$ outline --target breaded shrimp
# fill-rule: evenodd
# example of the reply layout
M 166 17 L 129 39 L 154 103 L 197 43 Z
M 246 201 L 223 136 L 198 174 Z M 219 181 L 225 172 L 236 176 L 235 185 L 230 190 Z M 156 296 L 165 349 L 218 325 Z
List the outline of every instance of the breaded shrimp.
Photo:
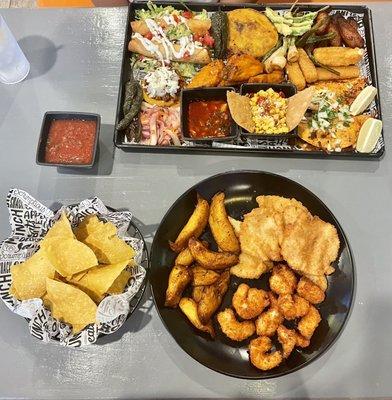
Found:
M 300 334 L 297 331 L 296 334 L 296 346 L 298 347 L 305 348 L 309 346 L 311 341 L 305 338 Z
M 255 326 L 253 322 L 249 321 L 239 322 L 236 318 L 233 310 L 228 308 L 217 314 L 217 319 L 220 325 L 222 331 L 226 336 L 235 341 L 242 341 L 248 338 L 254 334 L 255 330 Z
M 256 321 L 256 331 L 259 336 L 273 336 L 275 333 L 278 327 L 283 321 L 283 316 L 277 308 L 273 307 L 268 310 L 269 311 L 264 312 L 260 315 Z
M 296 344 L 297 339 L 297 335 L 295 331 L 287 328 L 283 325 L 280 325 L 277 330 L 278 340 L 282 346 L 283 352 L 283 358 L 288 358 L 293 350 Z
M 235 310 L 240 317 L 244 319 L 252 319 L 256 317 L 261 314 L 265 307 L 269 306 L 269 301 L 268 294 L 264 290 L 255 288 L 250 288 L 247 284 L 241 283 L 232 297 L 232 304 Z
M 269 370 L 278 366 L 282 361 L 283 357 L 281 351 L 268 352 L 271 350 L 272 344 L 270 338 L 265 336 L 261 336 L 251 341 L 249 346 L 250 360 L 253 365 L 257 368 L 264 371 Z
M 310 340 L 315 330 L 319 324 L 321 320 L 321 317 L 319 311 L 312 305 L 311 304 L 307 313 L 304 317 L 302 317 L 298 324 L 298 329 L 301 335 L 305 337 L 306 339 Z
M 318 304 L 325 300 L 325 295 L 322 289 L 314 283 L 307 278 L 306 277 L 302 277 L 299 282 L 297 288 L 297 293 L 302 297 L 308 301 L 313 304 Z
M 297 295 L 286 294 L 279 296 L 278 301 L 278 306 L 280 311 L 287 320 L 291 320 L 297 318 L 303 317 L 308 312 L 309 306 L 309 302 L 301 297 Z
M 290 294 L 294 294 L 297 283 L 297 279 L 294 272 L 287 266 L 283 264 L 278 265 L 273 267 L 272 275 L 270 277 L 269 282 L 271 290 L 279 295 Z

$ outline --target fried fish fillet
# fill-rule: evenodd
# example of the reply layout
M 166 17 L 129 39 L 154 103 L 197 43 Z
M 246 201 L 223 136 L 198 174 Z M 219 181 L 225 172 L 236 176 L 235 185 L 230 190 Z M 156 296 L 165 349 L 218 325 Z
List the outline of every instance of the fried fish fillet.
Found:
M 222 60 L 215 60 L 200 69 L 192 79 L 187 88 L 210 87 L 214 87 L 218 85 L 222 78 L 223 68 L 224 70 L 224 64 Z
M 338 234 L 336 228 L 332 225 L 323 221 L 316 216 L 310 219 L 304 219 L 297 223 L 286 226 L 281 249 L 284 258 L 292 269 L 301 273 L 315 275 L 323 275 L 333 261 L 337 258 L 340 245 Z
M 263 64 L 257 59 L 251 55 L 247 54 L 235 54 L 229 58 L 223 70 L 222 79 L 220 86 L 227 86 L 240 83 L 247 82 L 250 78 L 263 72 Z

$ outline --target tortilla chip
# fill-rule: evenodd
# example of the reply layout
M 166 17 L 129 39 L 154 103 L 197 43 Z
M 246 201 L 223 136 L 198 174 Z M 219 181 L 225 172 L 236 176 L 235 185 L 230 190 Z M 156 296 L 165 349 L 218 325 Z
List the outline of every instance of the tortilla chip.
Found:
M 113 283 L 109 289 L 108 288 L 107 293 L 112 294 L 119 294 L 123 293 L 126 286 L 129 280 L 132 276 L 131 272 L 127 270 L 123 270 Z
M 110 237 L 103 235 L 101 235 L 98 231 L 85 239 L 84 243 L 92 249 L 100 263 L 107 264 L 114 264 L 125 261 L 130 262 L 133 257 L 135 253 L 132 247 L 116 236 Z
M 89 215 L 84 218 L 79 225 L 75 229 L 75 234 L 78 240 L 83 242 L 89 235 L 100 232 L 101 235 L 105 235 L 109 237 L 113 236 L 117 234 L 117 228 L 113 223 L 100 221 L 96 215 Z
M 286 123 L 290 132 L 298 126 L 305 114 L 311 102 L 314 92 L 314 87 L 310 87 L 303 90 L 290 97 L 287 104 Z
M 55 222 L 53 226 L 49 229 L 45 236 L 45 237 L 41 243 L 42 243 L 47 239 L 53 238 L 54 237 L 73 238 L 75 237 L 72 230 L 70 223 L 64 211 L 61 215 L 60 219 Z
M 227 94 L 227 100 L 230 112 L 232 117 L 237 124 L 252 134 L 255 130 L 255 125 L 253 121 L 251 108 L 249 98 L 245 96 L 242 96 L 230 90 Z
M 48 278 L 46 280 L 46 285 L 48 305 L 52 307 L 51 310 L 54 317 L 67 323 L 72 325 L 74 335 L 90 324 L 96 322 L 96 316 L 97 306 L 89 296 L 81 290 L 71 285 Z
M 20 300 L 24 300 L 41 297 L 45 294 L 46 288 L 46 277 L 53 278 L 55 274 L 55 270 L 44 250 L 40 250 L 34 254 L 34 255 L 24 262 L 11 267 L 12 284 L 10 292 L 12 295 Z
M 42 243 L 44 249 L 50 261 L 58 273 L 64 277 L 73 275 L 90 268 L 98 264 L 98 261 L 93 251 L 89 247 L 75 239 L 70 238 L 66 239 L 56 237 L 48 239 L 45 243 Z
M 88 272 L 83 276 L 79 280 L 77 276 L 76 279 L 70 281 L 88 294 L 94 301 L 98 303 L 102 300 L 103 296 L 108 290 L 114 282 L 119 276 L 122 271 L 127 267 L 127 261 L 111 265 L 97 266 L 88 270 Z

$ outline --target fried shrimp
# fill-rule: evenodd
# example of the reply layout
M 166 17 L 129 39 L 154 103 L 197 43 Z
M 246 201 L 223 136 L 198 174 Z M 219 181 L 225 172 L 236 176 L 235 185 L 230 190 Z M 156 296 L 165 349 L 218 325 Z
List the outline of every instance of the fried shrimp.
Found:
M 314 283 L 307 278 L 303 277 L 302 277 L 299 282 L 297 288 L 297 293 L 302 297 L 308 301 L 313 304 L 318 304 L 325 300 L 325 295 L 322 289 Z
M 297 279 L 294 272 L 290 268 L 283 264 L 279 264 L 273 268 L 272 274 L 269 280 L 270 287 L 272 291 L 273 291 L 279 295 L 289 294 L 293 294 L 295 290 L 297 283 Z
M 323 275 L 303 275 L 316 285 L 324 292 L 325 292 L 328 286 L 328 282 L 326 277 Z
M 305 348 L 309 346 L 310 344 L 310 340 L 307 339 L 297 332 L 296 333 L 296 346 L 298 347 Z
M 249 321 L 239 322 L 236 318 L 234 313 L 232 309 L 227 308 L 217 314 L 217 319 L 220 325 L 222 331 L 226 336 L 235 341 L 242 341 L 248 338 L 254 334 L 255 330 L 255 326 L 253 322 Z
M 293 350 L 296 344 L 297 339 L 297 335 L 295 331 L 287 328 L 284 325 L 280 325 L 277 330 L 278 340 L 279 342 L 282 346 L 283 354 L 283 358 L 288 358 Z
M 269 301 L 268 294 L 264 290 L 255 288 L 251 288 L 242 282 L 239 286 L 233 296 L 232 300 L 232 304 L 235 310 L 240 317 L 244 319 L 252 319 L 256 317 L 261 314 L 265 307 L 269 306 Z
M 279 351 L 270 352 L 272 346 L 271 339 L 265 336 L 261 336 L 251 341 L 249 346 L 250 360 L 253 365 L 257 368 L 264 371 L 269 370 L 278 366 L 283 360 L 282 353 Z
M 279 296 L 278 301 L 278 306 L 280 311 L 283 315 L 285 319 L 290 320 L 302 317 L 308 313 L 309 307 L 309 302 L 301 297 L 297 295 L 292 295 L 288 294 Z
M 259 336 L 273 336 L 279 326 L 283 321 L 283 317 L 279 310 L 273 307 L 268 310 L 260 315 L 256 321 L 256 331 Z
M 301 335 L 307 339 L 310 340 L 314 332 L 319 324 L 321 320 L 321 317 L 319 311 L 312 305 L 311 304 L 307 313 L 304 317 L 302 317 L 298 324 L 298 329 Z

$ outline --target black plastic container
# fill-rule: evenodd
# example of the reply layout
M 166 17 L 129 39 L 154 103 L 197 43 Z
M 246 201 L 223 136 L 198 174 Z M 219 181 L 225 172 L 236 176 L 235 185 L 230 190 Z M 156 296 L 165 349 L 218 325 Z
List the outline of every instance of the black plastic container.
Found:
M 361 153 L 353 151 L 332 152 L 328 153 L 320 149 L 302 150 L 292 147 L 288 149 L 280 146 L 274 147 L 259 148 L 250 146 L 220 147 L 213 146 L 213 142 L 206 142 L 192 146 L 153 146 L 134 143 L 127 143 L 124 139 L 124 131 L 118 131 L 114 128 L 114 144 L 125 151 L 130 152 L 141 152 L 183 154 L 229 154 L 263 156 L 330 159 L 363 160 L 379 160 L 385 153 L 385 144 L 375 153 Z M 134 19 L 136 10 L 144 9 L 148 6 L 146 0 L 137 0 L 129 4 L 127 21 L 125 27 L 124 45 L 117 106 L 115 127 L 123 117 L 122 107 L 125 93 L 125 84 L 129 79 L 131 72 L 130 54 L 128 46 L 132 33 L 130 23 Z M 332 10 L 353 12 L 363 14 L 363 19 L 366 47 L 369 60 L 369 78 L 373 86 L 379 88 L 377 72 L 377 67 L 371 10 L 366 5 L 350 5 L 330 4 Z M 212 3 L 194 2 L 183 4 L 176 2 L 163 2 L 157 1 L 153 4 L 166 6 L 170 5 L 180 10 L 190 9 L 194 11 L 200 11 L 204 9 L 209 12 L 220 11 L 229 11 L 240 8 L 249 8 L 263 12 L 267 6 L 275 10 L 288 9 L 292 8 L 292 4 L 286 3 L 279 4 L 221 3 Z M 298 4 L 299 11 L 316 11 L 325 6 L 322 4 Z M 382 119 L 382 114 L 379 96 L 375 99 L 377 110 L 377 118 Z
M 289 83 L 274 84 L 264 83 L 247 83 L 241 85 L 240 92 L 241 95 L 252 94 L 256 93 L 261 90 L 267 90 L 271 88 L 275 91 L 284 93 L 286 99 L 292 96 L 297 93 L 297 89 L 293 84 Z M 250 133 L 242 127 L 238 127 L 242 136 L 251 138 L 260 139 L 266 139 L 277 138 L 281 139 L 288 138 L 292 138 L 297 136 L 297 128 L 285 134 L 260 134 Z
M 180 113 L 182 134 L 184 139 L 188 141 L 199 142 L 222 141 L 226 141 L 235 139 L 238 133 L 236 123 L 231 118 L 231 123 L 229 135 L 224 137 L 192 138 L 189 133 L 188 112 L 189 104 L 196 101 L 223 100 L 227 102 L 227 91 L 234 91 L 234 87 L 209 87 L 207 88 L 201 88 L 183 89 L 181 93 L 181 98 L 180 102 L 181 106 Z
M 98 147 L 101 119 L 99 114 L 90 113 L 72 112 L 51 111 L 44 114 L 40 135 L 37 148 L 36 159 L 36 163 L 40 165 L 56 167 L 81 168 L 92 168 L 94 164 Z M 95 139 L 91 163 L 87 164 L 57 163 L 50 163 L 45 161 L 45 148 L 51 123 L 55 120 L 72 120 L 95 121 L 96 125 Z

